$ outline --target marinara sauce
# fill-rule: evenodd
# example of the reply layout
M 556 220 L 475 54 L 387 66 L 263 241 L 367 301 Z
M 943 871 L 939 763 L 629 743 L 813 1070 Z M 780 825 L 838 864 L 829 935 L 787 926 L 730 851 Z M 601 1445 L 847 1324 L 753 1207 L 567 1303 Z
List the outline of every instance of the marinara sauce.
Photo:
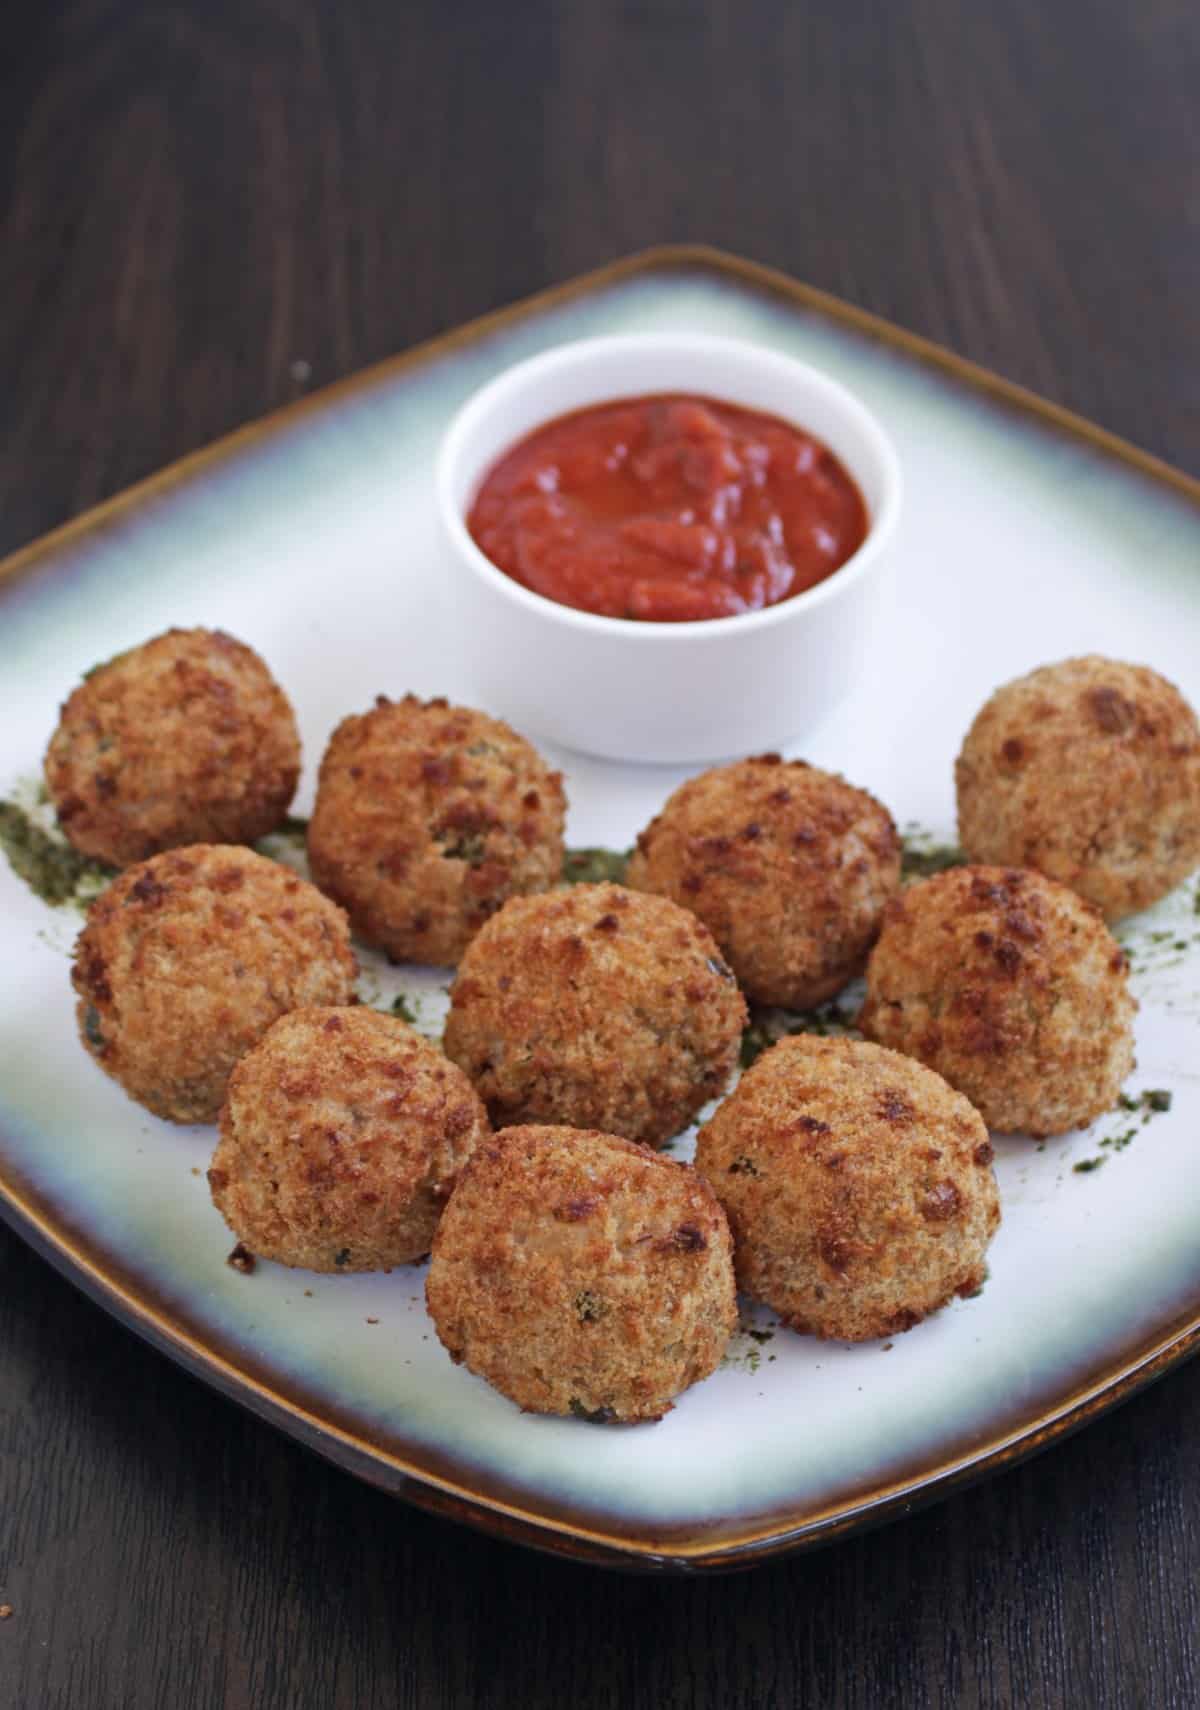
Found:
M 549 422 L 508 451 L 486 477 L 466 521 L 473 539 L 492 562 L 524 586 L 561 604 L 608 616 L 664 622 L 712 619 L 753 611 L 787 599 L 827 578 L 858 549 L 868 529 L 863 497 L 845 468 L 820 441 L 780 419 L 703 397 L 671 394 L 611 401 Z

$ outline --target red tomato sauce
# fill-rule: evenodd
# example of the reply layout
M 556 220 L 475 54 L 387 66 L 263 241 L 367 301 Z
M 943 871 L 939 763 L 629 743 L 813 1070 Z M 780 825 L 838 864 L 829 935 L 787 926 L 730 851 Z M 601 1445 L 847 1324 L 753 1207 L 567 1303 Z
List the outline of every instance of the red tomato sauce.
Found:
M 565 416 L 542 426 L 506 453 L 487 475 L 466 519 L 471 536 L 491 561 L 522 585 L 558 603 L 607 616 L 664 622 L 720 618 L 760 609 L 791 597 L 829 577 L 859 548 L 868 530 L 865 503 L 848 471 L 819 440 L 777 418 L 699 396 L 657 395 L 610 402 Z

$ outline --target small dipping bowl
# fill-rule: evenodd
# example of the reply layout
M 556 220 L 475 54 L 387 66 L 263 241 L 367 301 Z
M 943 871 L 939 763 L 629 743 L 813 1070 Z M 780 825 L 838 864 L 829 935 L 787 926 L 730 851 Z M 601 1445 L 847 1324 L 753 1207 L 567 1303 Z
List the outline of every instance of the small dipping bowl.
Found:
M 437 501 L 448 553 L 453 620 L 477 704 L 527 733 L 603 759 L 683 764 L 739 756 L 780 746 L 818 723 L 852 688 L 866 656 L 873 622 L 886 595 L 888 552 L 900 510 L 901 479 L 897 456 L 879 423 L 845 387 L 808 365 L 747 342 L 701 335 L 647 334 L 585 340 L 563 345 L 506 370 L 465 402 L 445 434 L 437 464 Z M 841 567 L 812 588 L 758 611 L 700 621 L 654 622 L 597 615 L 557 603 L 524 587 L 492 563 L 468 533 L 466 518 L 483 481 L 501 456 L 538 427 L 593 404 L 659 393 L 688 393 L 776 416 L 823 441 L 855 479 L 870 519 L 864 543 Z

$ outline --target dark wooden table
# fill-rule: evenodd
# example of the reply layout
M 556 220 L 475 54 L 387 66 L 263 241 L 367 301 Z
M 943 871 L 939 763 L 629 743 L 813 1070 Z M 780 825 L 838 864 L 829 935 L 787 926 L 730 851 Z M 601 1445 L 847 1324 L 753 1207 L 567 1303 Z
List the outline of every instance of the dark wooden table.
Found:
M 978 0 L 575 0 L 42 0 L 7 17 L 1 58 L 0 550 L 6 550 L 266 409 L 537 287 L 654 241 L 699 238 L 769 261 L 990 365 L 1200 473 L 1199 15 L 1193 0 Z M 371 1709 L 375 1706 L 934 1706 L 1195 1706 L 1200 1699 L 1200 1366 L 1187 1367 L 1045 1458 L 874 1535 L 735 1577 L 684 1583 L 612 1575 L 521 1552 L 391 1503 L 307 1455 L 151 1353 L 0 1230 L 0 1603 L 0 1705 L 18 1710 Z

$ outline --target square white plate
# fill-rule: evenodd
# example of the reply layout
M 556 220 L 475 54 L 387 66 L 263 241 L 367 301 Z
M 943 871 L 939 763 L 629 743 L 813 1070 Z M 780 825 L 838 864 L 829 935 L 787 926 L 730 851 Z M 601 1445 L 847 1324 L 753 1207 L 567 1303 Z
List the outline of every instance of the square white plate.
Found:
M 1005 1211 L 985 1290 L 890 1343 L 849 1348 L 796 1337 L 750 1309 L 725 1366 L 656 1426 L 612 1428 L 526 1416 L 445 1357 L 423 1310 L 423 1268 L 375 1277 L 319 1277 L 262 1264 L 245 1277 L 224 1263 L 232 1243 L 203 1181 L 213 1133 L 156 1122 L 101 1075 L 76 1041 L 68 958 L 79 915 L 46 907 L 4 867 L 0 872 L 0 1210 L 81 1287 L 202 1376 L 377 1485 L 513 1537 L 589 1558 L 659 1567 L 733 1565 L 838 1534 L 1040 1446 L 1194 1350 L 1200 1335 L 1200 917 L 1194 880 L 1120 933 L 1134 957 L 1139 1064 L 1128 1090 L 1168 1089 L 1172 1108 L 1150 1119 L 1120 1111 L 1061 1141 L 1002 1141 L 997 1163 Z M 993 686 L 1041 662 L 1091 651 L 1153 664 L 1200 702 L 1200 487 L 1100 433 L 911 338 L 761 270 L 702 251 L 656 251 L 548 294 L 331 389 L 170 470 L 0 566 L 4 683 L 0 792 L 35 778 L 60 700 L 89 665 L 172 624 L 220 625 L 260 649 L 296 704 L 306 749 L 302 811 L 330 728 L 381 690 L 467 699 L 435 529 L 430 469 L 441 432 L 463 397 L 506 365 L 567 338 L 668 327 L 736 335 L 808 360 L 846 382 L 880 416 L 901 453 L 908 499 L 897 547 L 899 595 L 863 689 L 805 744 L 804 755 L 877 793 L 901 822 L 953 838 L 952 759 L 972 715 Z M 614 766 L 564 754 L 572 844 L 627 845 L 682 775 L 674 770 Z M 421 1025 L 438 1033 L 447 975 L 399 973 L 364 955 L 367 999 L 416 994 Z

